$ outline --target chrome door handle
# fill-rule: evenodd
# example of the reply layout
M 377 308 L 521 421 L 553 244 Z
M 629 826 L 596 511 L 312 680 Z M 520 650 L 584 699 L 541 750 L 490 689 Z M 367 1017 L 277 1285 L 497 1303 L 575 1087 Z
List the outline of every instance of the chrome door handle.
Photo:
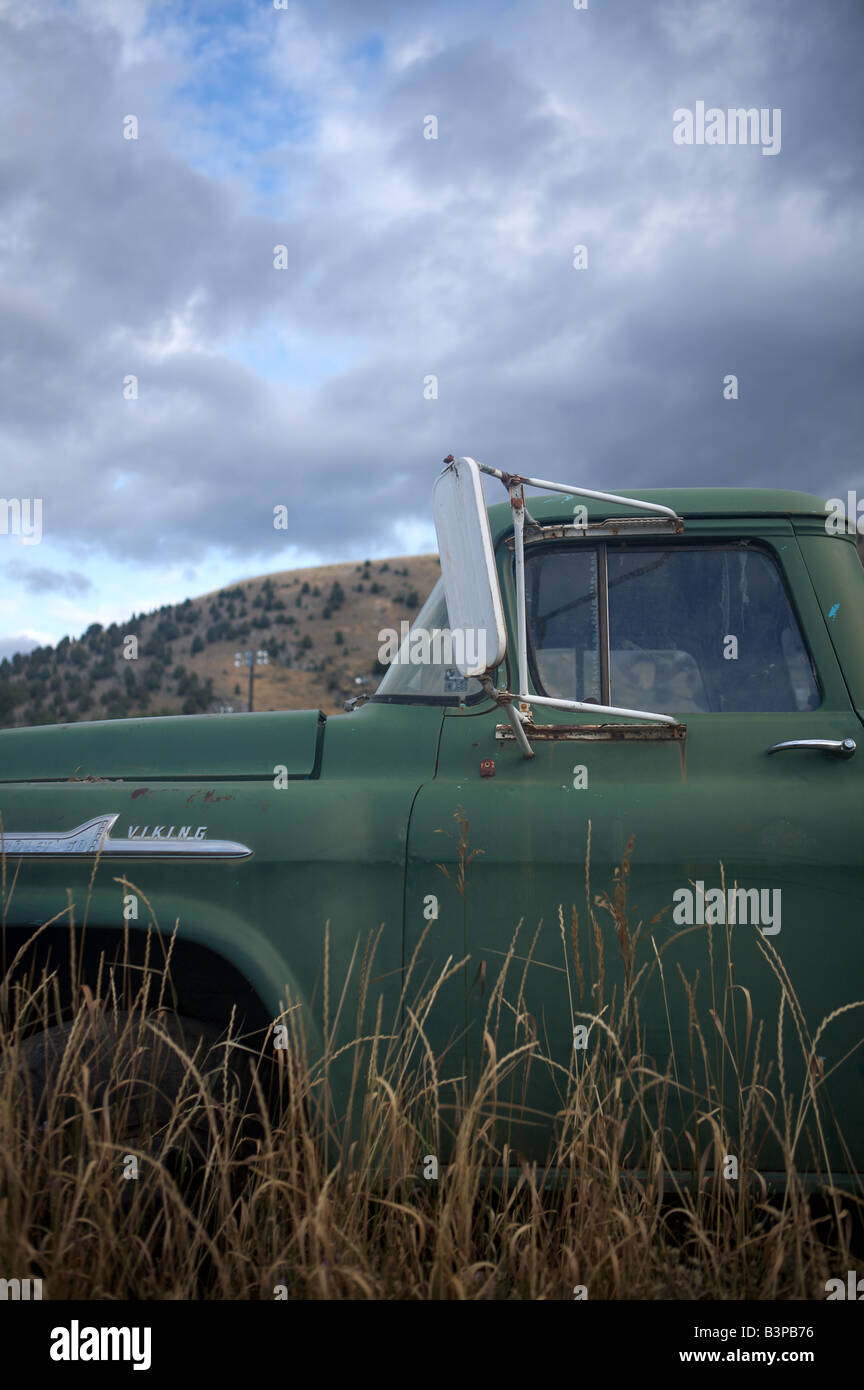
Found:
M 767 753 L 773 753 L 790 749 L 812 749 L 829 753 L 837 757 L 845 759 L 851 758 L 855 754 L 857 746 L 854 739 L 849 737 L 841 740 L 819 739 L 807 739 L 795 740 L 777 743 L 768 749 Z

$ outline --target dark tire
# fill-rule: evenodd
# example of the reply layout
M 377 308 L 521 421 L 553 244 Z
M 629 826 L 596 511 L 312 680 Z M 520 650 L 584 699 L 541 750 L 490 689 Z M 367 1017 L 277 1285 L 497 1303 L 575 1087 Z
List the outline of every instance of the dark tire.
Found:
M 22 1080 L 37 1128 L 44 1126 L 50 1115 L 72 1117 L 81 1110 L 78 1092 L 85 1064 L 88 1070 L 87 1097 L 91 1110 L 107 1105 L 115 1138 L 132 1142 L 139 1137 L 148 1141 L 165 1129 L 181 1107 L 184 1118 L 182 1130 L 201 1152 L 210 1139 L 206 1092 L 218 1108 L 233 1098 L 242 1111 L 253 1089 L 247 1055 L 238 1046 L 227 1046 L 218 1026 L 168 1012 L 155 1016 L 155 1029 L 127 1011 L 55 1026 L 31 1036 L 22 1044 L 19 1055 Z M 171 1040 L 192 1061 L 203 1085 L 190 1076 L 188 1063 L 159 1033 Z

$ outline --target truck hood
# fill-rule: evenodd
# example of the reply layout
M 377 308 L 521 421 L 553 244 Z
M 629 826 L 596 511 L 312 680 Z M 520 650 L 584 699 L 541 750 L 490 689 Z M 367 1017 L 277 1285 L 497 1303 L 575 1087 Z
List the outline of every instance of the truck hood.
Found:
M 215 779 L 272 779 L 282 767 L 291 779 L 318 776 L 326 717 L 320 710 L 241 714 L 178 716 L 40 726 L 0 731 L 0 783 L 63 782 L 82 780 L 165 781 Z

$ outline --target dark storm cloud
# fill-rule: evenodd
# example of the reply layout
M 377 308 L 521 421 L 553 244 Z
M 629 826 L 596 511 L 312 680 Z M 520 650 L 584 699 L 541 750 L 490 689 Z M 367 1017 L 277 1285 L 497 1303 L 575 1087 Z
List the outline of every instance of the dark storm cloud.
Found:
M 6 573 L 29 592 L 36 594 L 54 592 L 71 596 L 77 596 L 88 592 L 93 588 L 92 583 L 87 576 L 75 571 L 58 572 L 43 566 L 25 566 L 19 563 L 15 566 L 6 566 Z
M 0 170 L 4 328 L 2 422 L 6 495 L 45 496 L 46 534 L 83 553 L 98 546 L 127 562 L 195 561 L 214 543 L 249 561 L 291 542 L 332 557 L 396 543 L 394 525 L 427 518 L 431 479 L 450 450 L 602 487 L 721 482 L 795 487 L 837 495 L 860 479 L 861 9 L 855 4 L 596 3 L 586 12 L 534 5 L 421 7 L 332 1 L 287 12 L 247 9 L 243 41 L 261 70 L 261 108 L 311 111 L 304 125 L 273 119 L 272 142 L 239 172 L 184 91 L 201 60 L 182 36 L 184 9 L 152 12 L 175 27 L 125 42 L 92 11 L 3 20 L 5 149 Z M 706 105 L 782 108 L 782 151 L 773 158 L 753 148 L 674 146 L 672 111 Z M 350 343 L 349 362 L 312 387 L 246 365 L 238 342 L 277 357 L 283 330 L 325 362 L 334 344 Z M 217 8 L 210 43 L 238 46 Z M 142 120 L 139 141 L 123 141 L 120 123 L 131 110 Z M 252 197 L 249 169 L 274 179 L 276 192 Z M 287 503 L 291 529 L 273 532 L 272 510 Z M 739 400 L 722 399 L 726 374 L 739 377 Z M 286 245 L 289 270 L 273 270 L 274 245 Z M 575 245 L 588 246 L 588 270 L 572 268 Z M 438 140 L 423 139 L 423 119 L 437 116 Z M 138 377 L 138 399 L 123 399 L 123 380 Z M 438 377 L 438 399 L 424 400 L 423 381 Z

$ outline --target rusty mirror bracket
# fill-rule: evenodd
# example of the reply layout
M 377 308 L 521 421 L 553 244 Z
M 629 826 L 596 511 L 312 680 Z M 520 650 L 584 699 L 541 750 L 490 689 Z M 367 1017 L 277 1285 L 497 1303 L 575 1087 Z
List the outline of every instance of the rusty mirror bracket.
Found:
M 505 472 L 468 457 L 456 459 L 449 454 L 435 488 L 441 491 L 436 527 L 450 545 L 449 552 L 442 543 L 442 569 L 448 601 L 462 614 L 470 615 L 475 606 L 468 577 L 481 589 L 485 607 L 495 616 L 486 620 L 489 628 L 497 626 L 500 634 L 496 656 L 501 660 L 506 649 L 500 591 L 491 557 L 491 539 L 479 484 L 479 473 L 498 478 L 506 488 L 513 513 L 517 601 L 518 694 L 494 688 L 490 675 L 499 662 L 490 660 L 485 670 L 462 671 L 478 678 L 487 694 L 501 706 L 525 758 L 535 756 L 528 739 L 533 723 L 531 707 L 536 705 L 581 713 L 602 714 L 646 721 L 651 725 L 681 730 L 675 737 L 684 738 L 687 729 L 673 715 L 534 695 L 528 688 L 524 545 L 526 526 L 530 537 L 544 531 L 526 509 L 524 486 L 625 505 L 650 515 L 655 524 L 672 525 L 676 531 L 683 529 L 683 521 L 673 509 L 646 501 Z M 470 504 L 458 493 L 470 486 Z M 473 567 L 462 558 L 463 548 L 474 561 Z M 466 543 L 466 527 L 469 538 L 478 537 L 474 544 Z

